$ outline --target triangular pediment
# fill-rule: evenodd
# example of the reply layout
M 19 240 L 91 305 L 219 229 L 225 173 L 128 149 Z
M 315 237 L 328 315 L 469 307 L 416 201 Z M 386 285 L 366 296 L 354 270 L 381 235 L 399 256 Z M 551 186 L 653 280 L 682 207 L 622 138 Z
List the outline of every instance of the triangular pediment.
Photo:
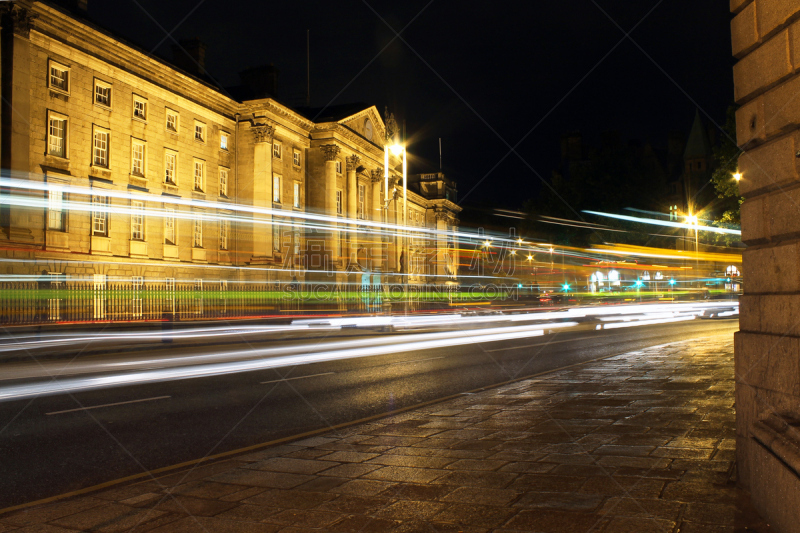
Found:
M 345 126 L 358 133 L 377 145 L 383 145 L 386 137 L 386 127 L 380 114 L 374 105 L 368 108 L 342 119 L 338 123 Z M 371 138 L 369 134 L 367 122 L 369 121 L 372 127 Z

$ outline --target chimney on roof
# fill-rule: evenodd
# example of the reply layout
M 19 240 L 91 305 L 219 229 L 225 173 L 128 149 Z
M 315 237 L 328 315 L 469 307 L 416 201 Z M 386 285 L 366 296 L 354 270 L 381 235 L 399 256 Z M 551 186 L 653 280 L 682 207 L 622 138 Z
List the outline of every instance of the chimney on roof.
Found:
M 279 70 L 272 64 L 248 68 L 239 74 L 242 84 L 249 90 L 252 99 L 272 97 L 277 97 L 277 92 L 278 78 Z
M 179 43 L 172 45 L 173 61 L 176 66 L 189 73 L 198 76 L 203 76 L 205 73 L 205 61 L 206 45 L 198 38 L 180 40 Z

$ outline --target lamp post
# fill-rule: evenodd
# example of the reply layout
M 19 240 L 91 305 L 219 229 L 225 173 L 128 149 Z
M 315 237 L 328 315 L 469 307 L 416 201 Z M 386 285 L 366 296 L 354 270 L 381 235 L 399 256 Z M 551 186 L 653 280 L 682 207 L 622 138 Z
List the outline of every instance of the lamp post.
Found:
M 695 274 L 696 278 L 696 283 L 699 283 L 699 247 L 698 224 L 698 219 L 697 215 L 688 215 L 687 218 L 687 223 L 694 226 L 695 236 L 695 245 L 696 270 Z
M 385 202 L 388 207 L 388 180 L 389 152 L 396 156 L 402 155 L 403 198 L 403 210 L 401 238 L 400 253 L 404 260 L 403 268 L 401 269 L 406 271 L 402 272 L 405 291 L 405 303 L 404 308 L 406 315 L 408 311 L 408 276 L 410 260 L 407 251 L 407 237 L 406 233 L 407 219 L 407 154 L 406 147 L 396 142 L 393 146 L 385 145 L 385 172 L 384 176 L 385 180 Z

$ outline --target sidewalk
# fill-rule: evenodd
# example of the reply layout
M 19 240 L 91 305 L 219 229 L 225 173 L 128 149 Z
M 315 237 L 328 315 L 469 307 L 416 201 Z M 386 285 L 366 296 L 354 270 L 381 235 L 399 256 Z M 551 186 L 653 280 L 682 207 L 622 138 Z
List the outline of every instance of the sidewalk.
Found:
M 299 533 L 309 531 L 364 532 L 522 532 L 707 533 L 769 531 L 749 508 L 746 497 L 734 485 L 733 339 L 719 336 L 642 350 L 469 395 L 386 418 L 163 477 L 0 516 L 0 531 L 56 533 L 70 531 L 103 531 Z

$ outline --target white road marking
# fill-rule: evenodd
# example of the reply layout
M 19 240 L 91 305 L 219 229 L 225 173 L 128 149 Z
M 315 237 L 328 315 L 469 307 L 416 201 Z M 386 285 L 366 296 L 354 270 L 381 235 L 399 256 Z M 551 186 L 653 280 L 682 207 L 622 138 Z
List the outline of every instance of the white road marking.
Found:
M 121 402 L 99 405 L 72 409 L 45 413 L 47 415 L 53 415 L 73 412 L 89 410 L 107 407 L 151 401 L 171 398 L 171 396 L 158 396 L 160 397 L 155 397 Z
M 281 382 L 295 380 L 308 378 L 322 376 L 326 375 L 335 374 L 335 372 L 327 372 L 318 374 L 303 376 L 294 377 L 282 379 L 263 382 L 260 384 L 268 384 Z
M 444 358 L 444 356 L 438 356 L 440 357 L 435 357 L 423 359 L 419 359 L 403 361 L 391 363 L 386 366 L 389 366 L 410 363 L 414 363 L 433 360 L 440 359 Z

